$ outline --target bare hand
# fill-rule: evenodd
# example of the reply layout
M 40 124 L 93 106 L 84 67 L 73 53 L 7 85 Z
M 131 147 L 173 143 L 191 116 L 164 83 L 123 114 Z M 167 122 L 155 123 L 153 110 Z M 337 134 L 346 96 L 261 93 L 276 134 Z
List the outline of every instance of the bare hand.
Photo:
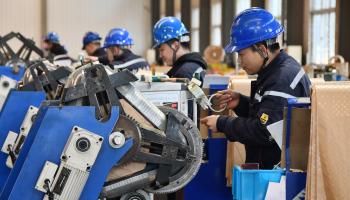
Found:
M 239 101 L 240 93 L 232 91 L 233 90 L 224 90 L 216 93 L 215 100 L 218 102 L 214 104 L 216 104 L 220 106 L 220 108 L 224 108 L 226 105 L 227 103 L 227 109 L 233 109 L 237 107 L 239 103 Z
M 92 56 L 86 56 L 88 57 L 84 57 L 84 63 L 86 63 L 98 61 L 98 57 Z
M 203 118 L 200 120 L 202 124 L 206 125 L 211 131 L 212 129 L 213 134 L 214 133 L 218 132 L 216 124 L 219 117 L 219 115 L 211 115 L 209 116 L 208 116 L 204 118 Z

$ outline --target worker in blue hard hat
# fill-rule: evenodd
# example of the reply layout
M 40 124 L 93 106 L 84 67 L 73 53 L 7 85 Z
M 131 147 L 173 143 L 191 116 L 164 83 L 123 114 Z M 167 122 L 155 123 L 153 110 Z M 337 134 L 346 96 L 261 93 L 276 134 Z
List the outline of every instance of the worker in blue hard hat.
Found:
M 120 28 L 115 28 L 110 30 L 105 39 L 103 48 L 105 48 L 107 53 L 107 58 L 110 66 L 115 69 L 127 69 L 134 72 L 140 69 L 148 69 L 149 65 L 145 59 L 139 56 L 134 54 L 130 49 L 134 42 L 129 33 L 126 29 Z
M 58 65 L 65 66 L 70 66 L 74 60 L 68 56 L 68 53 L 64 46 L 60 43 L 60 39 L 58 34 L 55 32 L 50 32 L 44 36 L 43 41 L 43 48 L 46 55 L 45 57 L 51 62 Z
M 106 52 L 105 49 L 101 48 L 101 38 L 98 33 L 92 32 L 90 31 L 86 33 L 83 38 L 83 45 L 82 50 L 85 50 L 88 56 L 93 56 L 97 57 L 106 56 Z
M 57 55 L 66 54 L 67 52 L 61 44 L 60 45 L 60 40 L 58 34 L 55 32 L 50 32 L 46 35 L 44 36 L 43 41 L 43 49 L 48 53 L 49 53 L 54 56 L 55 55 Z
M 154 26 L 153 30 L 153 34 L 155 45 L 153 46 L 159 50 L 159 55 L 163 62 L 167 65 L 172 67 L 170 71 L 167 73 L 169 77 L 178 78 L 186 78 L 190 79 L 196 75 L 194 74 L 199 74 L 199 78 L 202 82 L 205 75 L 205 69 L 207 68 L 207 64 L 199 53 L 190 51 L 190 34 L 183 23 L 175 17 L 164 17 L 157 22 Z
M 260 8 L 251 8 L 241 12 L 238 16 L 234 18 L 231 31 L 231 40 L 225 49 L 227 53 L 238 52 L 238 64 L 250 75 L 257 74 L 257 80 L 251 82 L 251 93 L 250 97 L 241 94 L 231 90 L 220 91 L 216 96 L 221 107 L 226 107 L 234 110 L 238 117 L 213 115 L 201 119 L 201 122 L 206 125 L 214 132 L 223 132 L 229 141 L 237 141 L 245 145 L 246 153 L 246 163 L 259 163 L 259 167 L 265 169 L 271 169 L 280 162 L 282 138 L 283 111 L 287 104 L 288 98 L 309 97 L 310 93 L 310 81 L 300 64 L 283 50 L 280 49 L 280 45 L 277 41 L 277 37 L 285 30 L 270 12 Z

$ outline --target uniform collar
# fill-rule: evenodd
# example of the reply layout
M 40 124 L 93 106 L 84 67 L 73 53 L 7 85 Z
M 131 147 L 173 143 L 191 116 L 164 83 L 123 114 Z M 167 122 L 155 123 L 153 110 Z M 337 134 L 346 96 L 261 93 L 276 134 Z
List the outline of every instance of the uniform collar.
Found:
M 128 49 L 123 49 L 123 53 L 121 55 L 115 56 L 114 57 L 115 59 L 113 60 L 123 60 L 127 58 L 128 58 L 131 53 L 132 52 Z
M 266 66 L 261 70 L 258 73 L 258 78 L 260 77 L 264 77 L 269 74 L 269 73 L 275 69 L 280 67 L 280 63 L 281 63 L 286 59 L 288 55 L 287 54 L 284 50 L 280 50 L 280 53 Z
M 191 53 L 187 53 L 179 57 L 175 62 L 172 67 L 168 72 L 167 74 L 169 77 L 173 77 L 176 73 L 185 63 L 192 62 L 196 63 L 202 67 L 204 69 L 208 68 L 206 63 L 203 59 L 199 53 L 195 52 L 189 52 Z

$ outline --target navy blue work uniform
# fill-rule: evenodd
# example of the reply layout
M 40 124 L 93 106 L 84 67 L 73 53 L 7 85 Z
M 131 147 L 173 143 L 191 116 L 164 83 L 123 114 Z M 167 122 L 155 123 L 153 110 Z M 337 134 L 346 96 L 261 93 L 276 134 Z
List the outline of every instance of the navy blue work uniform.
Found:
M 208 66 L 199 53 L 194 52 L 192 53 L 185 54 L 176 60 L 171 69 L 167 74 L 170 78 L 187 78 L 190 80 L 193 78 L 196 73 L 200 73 L 200 81 L 204 82 L 203 81 L 205 74 L 205 70 Z
M 133 54 L 130 50 L 126 49 L 123 49 L 123 53 L 119 56 L 115 56 L 114 61 L 111 63 L 110 63 L 113 68 L 116 69 L 127 69 L 131 71 L 136 71 L 140 69 L 149 69 L 149 65 L 147 61 L 143 58 L 137 55 Z
M 97 49 L 93 52 L 92 56 L 99 57 L 104 57 L 105 56 L 106 58 L 107 54 L 104 48 L 99 48 Z
M 251 89 L 251 93 L 250 97 L 240 95 L 239 104 L 234 110 L 238 117 L 224 116 L 220 116 L 216 124 L 218 131 L 225 133 L 228 140 L 240 142 L 245 145 L 246 153 L 246 163 L 259 163 L 260 169 L 271 169 L 280 162 L 281 150 L 271 135 L 268 129 L 269 125 L 276 123 L 283 119 L 283 113 L 284 109 L 287 105 L 287 99 L 295 97 L 310 97 L 310 80 L 298 62 L 282 50 L 273 61 L 261 70 L 258 74 L 257 80 L 252 82 Z

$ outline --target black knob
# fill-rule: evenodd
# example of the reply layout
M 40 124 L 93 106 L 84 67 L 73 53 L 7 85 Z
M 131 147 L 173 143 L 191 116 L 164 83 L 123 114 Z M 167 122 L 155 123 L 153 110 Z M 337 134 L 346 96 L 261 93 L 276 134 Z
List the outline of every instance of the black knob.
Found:
M 76 147 L 80 152 L 84 152 L 88 151 L 91 145 L 90 141 L 88 141 L 90 140 L 84 137 L 82 137 L 80 138 L 76 141 Z

